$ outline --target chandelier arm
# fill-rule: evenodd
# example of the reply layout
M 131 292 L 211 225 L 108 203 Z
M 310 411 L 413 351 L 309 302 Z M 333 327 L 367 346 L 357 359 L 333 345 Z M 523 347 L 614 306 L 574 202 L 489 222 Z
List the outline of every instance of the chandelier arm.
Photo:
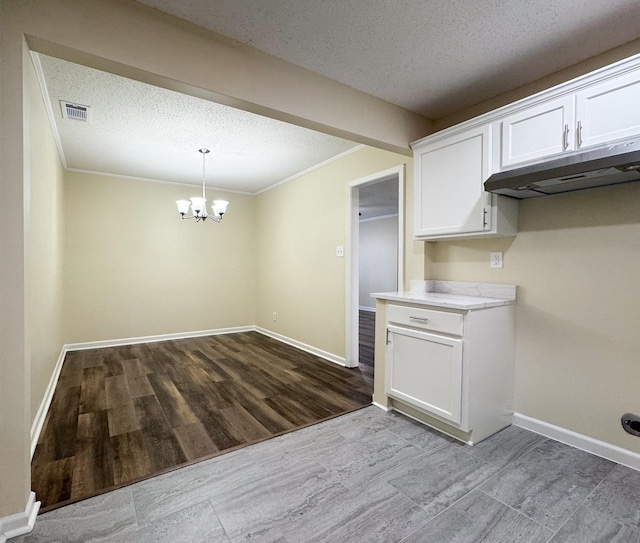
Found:
M 194 219 L 197 221 L 195 222 L 203 221 L 206 219 L 219 223 L 222 219 L 222 216 L 219 217 L 214 215 L 198 216 L 191 214 L 193 215 L 181 215 L 181 219 L 184 220 L 190 219 Z

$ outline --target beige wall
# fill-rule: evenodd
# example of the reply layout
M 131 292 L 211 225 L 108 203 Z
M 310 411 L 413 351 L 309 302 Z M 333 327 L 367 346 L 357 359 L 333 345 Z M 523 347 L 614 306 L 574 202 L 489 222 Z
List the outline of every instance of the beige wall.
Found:
M 30 187 L 30 213 L 27 264 L 29 286 L 27 324 L 30 331 L 30 399 L 32 424 L 41 403 L 63 344 L 62 331 L 62 313 L 63 309 L 62 288 L 63 260 L 63 169 L 52 133 L 33 66 L 29 65 L 26 73 L 27 79 L 25 88 L 28 96 L 29 117 Z
M 72 172 L 65 173 L 65 344 L 251 325 L 257 325 L 339 356 L 344 356 L 345 259 L 335 258 L 335 246 L 345 244 L 347 182 L 406 163 L 407 201 L 412 202 L 412 168 L 408 157 L 368 147 L 256 197 L 231 193 L 222 195 L 230 201 L 229 212 L 221 224 L 198 224 L 178 219 L 173 200 L 191 195 L 195 188 L 143 182 Z M 423 243 L 406 239 L 406 279 L 424 275 Z M 272 322 L 272 312 L 278 312 L 278 322 Z
M 627 412 L 640 413 L 640 397 L 638 393 L 640 340 L 640 212 L 640 183 L 523 200 L 519 205 L 519 233 L 515 238 L 435 243 L 432 251 L 433 277 L 441 280 L 478 281 L 516 284 L 518 288 L 516 332 L 516 373 L 515 408 L 516 412 L 640 453 L 640 441 L 621 430 L 620 417 Z M 504 251 L 504 268 L 500 270 L 489 269 L 489 251 Z
M 104 340 L 252 325 L 254 318 L 254 197 L 208 189 L 207 198 L 222 197 L 230 202 L 227 215 L 221 223 L 196 223 L 192 220 L 180 220 L 174 200 L 198 194 L 200 188 L 147 182 L 68 172 L 65 176 L 65 343 Z
M 335 254 L 336 246 L 346 244 L 346 215 L 347 183 L 406 163 L 407 226 L 412 222 L 412 161 L 402 155 L 371 148 L 366 148 L 292 181 L 257 196 L 257 256 L 256 325 L 313 346 L 341 357 L 345 357 L 345 258 L 337 258 Z M 405 249 L 405 277 L 421 277 L 424 273 L 423 242 L 413 242 L 408 236 Z M 278 315 L 277 323 L 272 320 L 273 311 Z
M 30 405 L 30 356 L 27 335 L 27 263 L 28 227 L 30 215 L 29 197 L 28 128 L 29 115 L 26 74 L 31 61 L 24 41 L 18 29 L 8 25 L 6 17 L 0 16 L 0 164 L 1 169 L 0 200 L 0 304 L 2 311 L 0 318 L 0 457 L 0 518 L 24 511 L 30 491 L 30 453 L 29 442 L 31 422 Z M 0 3 L 1 16 L 4 4 Z

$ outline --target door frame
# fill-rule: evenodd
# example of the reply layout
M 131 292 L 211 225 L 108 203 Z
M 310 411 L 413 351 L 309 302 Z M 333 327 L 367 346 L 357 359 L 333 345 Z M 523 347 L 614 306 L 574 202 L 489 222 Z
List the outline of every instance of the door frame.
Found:
M 352 181 L 347 184 L 346 227 L 346 255 L 345 270 L 346 274 L 345 287 L 345 321 L 346 325 L 345 338 L 345 367 L 357 367 L 359 363 L 359 217 L 359 189 L 371 185 L 396 178 L 398 185 L 398 216 L 397 287 L 399 291 L 404 290 L 404 257 L 405 251 L 404 242 L 404 204 L 405 164 L 398 166 L 363 177 Z

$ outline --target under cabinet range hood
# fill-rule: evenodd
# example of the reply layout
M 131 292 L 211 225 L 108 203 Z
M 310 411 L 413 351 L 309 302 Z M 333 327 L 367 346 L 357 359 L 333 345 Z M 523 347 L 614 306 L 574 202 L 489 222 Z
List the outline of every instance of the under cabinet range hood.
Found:
M 640 141 L 627 143 L 574 154 L 546 162 L 493 174 L 485 181 L 484 186 L 486 191 L 518 198 L 529 198 L 640 180 Z

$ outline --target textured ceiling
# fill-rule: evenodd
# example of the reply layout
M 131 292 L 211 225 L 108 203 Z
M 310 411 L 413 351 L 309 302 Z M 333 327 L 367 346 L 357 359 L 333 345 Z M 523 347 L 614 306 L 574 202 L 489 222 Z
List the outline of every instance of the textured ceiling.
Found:
M 398 189 L 398 182 L 396 178 L 365 186 L 359 189 L 359 204 L 360 220 L 365 220 L 377 217 L 393 215 L 398 213 L 399 206 Z
M 337 0 L 138 0 L 146 4 L 406 108 L 436 119 L 520 86 L 639 37 L 640 0 L 535 0 L 506 2 L 502 0 L 370 0 L 366 2 Z M 202 157 L 196 150 L 204 146 L 213 150 L 207 157 L 207 185 L 254 194 L 357 147 L 356 143 L 42 55 L 33 54 L 47 88 L 53 118 L 66 168 L 193 185 L 201 180 Z M 91 106 L 91 124 L 83 124 L 61 118 L 59 99 Z
M 528 83 L 640 37 L 640 0 L 369 0 L 363 1 L 321 0 L 138 0 L 145 4 L 154 7 L 393 103 L 435 119 Z
M 33 54 L 45 82 L 52 114 L 67 169 L 179 183 L 196 184 L 202 180 L 202 156 L 197 150 L 203 147 L 210 148 L 206 168 L 207 186 L 251 193 L 258 192 L 357 147 L 356 143 L 257 115 L 43 55 Z M 90 124 L 62 118 L 60 99 L 90 107 Z

